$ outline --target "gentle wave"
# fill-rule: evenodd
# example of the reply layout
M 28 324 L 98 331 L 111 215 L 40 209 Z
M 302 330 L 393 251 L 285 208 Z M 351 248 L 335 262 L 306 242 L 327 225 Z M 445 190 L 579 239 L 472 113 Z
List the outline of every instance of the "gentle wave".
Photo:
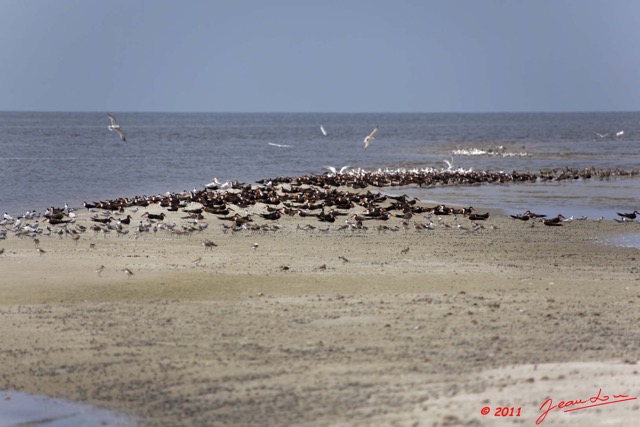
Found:
M 499 146 L 495 148 L 480 149 L 482 148 L 457 149 L 452 151 L 452 155 L 459 156 L 479 156 L 502 157 L 528 157 L 531 155 L 526 152 L 508 152 L 503 146 Z

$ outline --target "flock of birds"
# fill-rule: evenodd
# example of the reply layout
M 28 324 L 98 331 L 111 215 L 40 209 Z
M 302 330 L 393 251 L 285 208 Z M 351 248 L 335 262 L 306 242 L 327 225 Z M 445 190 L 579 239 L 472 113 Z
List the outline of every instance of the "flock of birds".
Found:
M 339 169 L 328 165 L 326 174 L 276 178 L 257 181 L 255 186 L 232 181 L 220 182 L 215 178 L 201 190 L 161 195 L 116 199 L 83 204 L 92 214 L 87 225 L 78 220 L 76 212 L 66 204 L 63 208 L 50 208 L 42 215 L 34 211 L 14 218 L 6 212 L 0 222 L 0 240 L 5 240 L 10 233 L 17 237 L 33 239 L 37 253 L 42 256 L 47 253 L 40 245 L 40 238 L 50 236 L 69 237 L 77 243 L 84 232 L 92 231 L 96 234 L 124 236 L 132 232 L 136 239 L 146 232 L 165 232 L 178 236 L 206 231 L 210 218 L 220 222 L 223 233 L 244 231 L 275 232 L 283 228 L 278 221 L 283 217 L 298 217 L 316 220 L 325 226 L 297 225 L 296 231 L 327 233 L 333 231 L 365 232 L 372 228 L 378 232 L 417 231 L 453 228 L 469 232 L 479 232 L 487 228 L 482 224 L 489 219 L 489 213 L 477 213 L 473 207 L 453 208 L 442 205 L 427 207 L 406 196 L 395 196 L 361 190 L 370 186 L 379 187 L 416 185 L 421 186 L 516 182 L 531 182 L 553 180 L 601 178 L 640 174 L 640 170 L 598 169 L 594 168 L 542 170 L 538 172 L 491 172 L 467 170 L 454 167 L 451 161 L 446 169 L 406 169 L 370 171 L 343 166 Z M 511 216 L 514 220 L 527 221 L 531 224 L 540 223 L 550 227 L 558 227 L 574 220 L 586 220 L 586 217 L 567 218 L 560 214 L 554 217 L 525 211 L 521 214 Z M 113 115 L 108 114 L 111 123 L 108 129 L 117 133 L 122 141 L 126 143 L 126 135 Z M 640 210 L 627 213 L 619 212 L 617 222 L 633 222 L 639 217 Z M 378 125 L 364 139 L 364 151 L 369 148 L 379 129 Z M 151 205 L 157 205 L 167 210 L 158 214 L 145 210 Z M 205 250 L 211 250 L 218 245 L 207 238 L 202 244 Z M 100 276 L 105 266 L 100 264 L 95 271 Z M 141 208 L 146 211 L 136 219 L 132 218 Z M 129 278 L 135 274 L 129 269 L 122 269 Z M 327 135 L 326 128 L 319 126 L 323 135 Z M 250 207 L 254 210 L 262 208 L 260 212 L 249 213 Z M 193 263 L 198 266 L 202 258 L 197 258 Z M 255 243 L 252 249 L 257 250 L 259 244 Z M 496 230 L 498 226 L 490 225 L 491 229 Z M 353 188 L 355 192 L 340 188 Z M 0 247 L 0 256 L 5 250 Z M 259 217 L 262 224 L 255 222 Z
M 366 231 L 373 227 L 378 233 L 413 229 L 417 231 L 454 227 L 464 231 L 480 231 L 485 227 L 481 224 L 489 218 L 489 213 L 477 213 L 473 207 L 454 208 L 443 205 L 428 207 L 405 195 L 395 196 L 367 191 L 353 191 L 337 188 L 343 182 L 335 179 L 347 174 L 344 170 L 334 170 L 324 176 L 326 181 L 309 183 L 304 177 L 278 182 L 271 181 L 258 186 L 232 182 L 221 183 L 215 179 L 203 189 L 162 195 L 115 199 L 83 204 L 92 213 L 87 226 L 78 221 L 76 212 L 66 204 L 63 208 L 48 208 L 44 214 L 29 211 L 15 219 L 6 212 L 0 222 L 0 240 L 6 239 L 10 231 L 15 237 L 32 237 L 40 255 L 46 253 L 39 245 L 39 238 L 49 236 L 70 237 L 77 242 L 83 233 L 92 231 L 96 234 L 124 236 L 132 231 L 136 238 L 144 233 L 164 231 L 176 236 L 206 231 L 210 219 L 219 221 L 223 232 L 256 231 L 264 232 L 282 230 L 279 220 L 283 217 L 299 217 L 324 223 L 324 229 L 310 224 L 296 226 L 296 231 Z M 522 221 L 540 222 L 547 226 L 559 226 L 574 220 L 586 220 L 586 217 L 576 218 L 559 215 L 552 218 L 527 211 L 510 217 Z M 635 221 L 640 213 L 636 210 L 629 213 L 618 213 L 619 222 Z M 160 213 L 152 213 L 147 208 L 153 204 L 165 209 Z M 203 245 L 207 250 L 217 245 L 206 240 Z M 469 226 L 462 225 L 458 218 L 469 219 Z M 132 216 L 141 210 L 145 210 L 136 220 Z M 445 217 L 453 218 L 453 223 L 445 221 Z M 263 221 L 262 225 L 256 222 L 257 217 Z M 350 187 L 358 188 L 354 181 Z M 249 209 L 262 211 L 249 213 Z M 170 218 L 179 222 L 169 222 Z
M 96 235 L 124 237 L 130 234 L 136 239 L 145 234 L 162 232 L 177 237 L 207 231 L 211 221 L 219 222 L 223 233 L 254 232 L 278 232 L 284 229 L 279 220 L 284 217 L 298 217 L 321 224 L 297 224 L 295 231 L 324 233 L 349 232 L 365 233 L 372 229 L 379 233 L 412 231 L 420 233 L 438 229 L 450 229 L 468 233 L 480 233 L 488 229 L 497 231 L 498 225 L 488 224 L 490 212 L 478 213 L 473 207 L 455 208 L 443 205 L 427 206 L 405 195 L 397 196 L 368 191 L 350 191 L 330 185 L 306 185 L 302 176 L 285 184 L 270 182 L 260 185 L 249 185 L 236 182 L 221 183 L 214 178 L 214 183 L 203 189 L 162 195 L 115 199 L 82 204 L 91 214 L 88 219 L 79 217 L 75 210 L 65 204 L 64 208 L 48 208 L 44 214 L 30 211 L 14 219 L 6 211 L 0 224 L 0 240 L 5 240 L 10 233 L 17 238 L 32 238 L 39 257 L 48 253 L 40 246 L 41 238 L 50 237 L 69 238 L 77 244 L 84 233 L 92 232 Z M 585 221 L 587 217 L 567 218 L 560 214 L 554 217 L 526 211 L 522 214 L 510 215 L 514 220 L 528 221 L 532 228 L 537 222 L 550 227 L 558 227 L 572 221 Z M 627 213 L 618 212 L 619 222 L 634 222 L 640 215 L 640 210 Z M 219 246 L 208 238 L 201 242 L 205 252 Z M 335 179 L 347 174 L 346 169 L 338 171 L 334 168 L 326 179 Z M 129 267 L 120 270 L 130 279 L 134 274 Z M 148 208 L 153 205 L 164 208 L 160 213 L 153 213 Z M 106 266 L 100 265 L 94 270 L 100 278 Z M 202 262 L 202 256 L 191 262 L 196 267 Z M 88 247 L 95 250 L 95 239 Z M 252 247 L 254 251 L 260 246 L 255 242 Z M 286 265 L 279 268 L 284 271 L 290 269 Z M 0 256 L 6 251 L 0 248 Z
M 343 186 L 356 188 L 381 187 L 417 186 L 424 187 L 447 185 L 491 184 L 558 181 L 585 179 L 606 179 L 625 176 L 640 176 L 640 169 L 625 169 L 569 168 L 547 169 L 531 172 L 477 171 L 472 169 L 456 168 L 451 162 L 444 160 L 448 167 L 440 169 L 436 168 L 390 169 L 367 170 L 359 168 L 351 169 L 347 165 L 338 170 L 332 166 L 325 166 L 331 173 L 320 175 L 316 174 L 293 177 L 278 177 L 257 181 L 258 184 L 270 183 L 274 184 L 293 183 L 320 186 Z

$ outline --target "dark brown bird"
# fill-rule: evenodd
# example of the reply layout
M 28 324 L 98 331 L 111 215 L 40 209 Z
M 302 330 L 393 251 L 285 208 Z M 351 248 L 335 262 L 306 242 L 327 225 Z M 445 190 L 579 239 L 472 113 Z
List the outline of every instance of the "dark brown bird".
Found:
M 262 218 L 270 220 L 277 220 L 281 218 L 281 214 L 280 211 L 276 210 L 276 211 L 268 213 L 261 213 L 259 214 Z
M 91 219 L 92 221 L 104 224 L 110 223 L 112 221 L 111 217 L 106 218 L 102 218 L 92 217 Z
M 148 219 L 151 219 L 163 221 L 165 217 L 165 215 L 164 213 L 156 214 L 148 213 L 148 212 L 144 214 L 141 216 L 145 216 L 146 215 Z
M 635 210 L 634 212 L 630 213 L 617 213 L 619 216 L 630 219 L 636 219 L 638 213 L 639 215 L 640 213 L 640 211 Z
M 468 219 L 473 221 L 478 220 L 484 220 L 488 219 L 489 215 L 489 212 L 488 212 L 484 214 L 476 214 L 472 213 L 468 215 Z

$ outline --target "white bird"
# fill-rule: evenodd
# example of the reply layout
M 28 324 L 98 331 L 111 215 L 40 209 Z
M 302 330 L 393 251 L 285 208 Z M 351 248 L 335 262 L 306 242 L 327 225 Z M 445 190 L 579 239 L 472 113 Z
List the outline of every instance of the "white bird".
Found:
M 120 126 L 117 122 L 115 117 L 110 114 L 108 114 L 108 116 L 111 122 L 111 125 L 107 126 L 110 131 L 115 131 L 120 137 L 123 142 L 126 142 L 126 137 Z
M 332 176 L 334 175 L 343 174 L 351 166 L 347 165 L 345 166 L 344 166 L 338 171 L 335 167 L 331 166 L 326 166 L 324 167 L 330 171 Z
M 289 145 L 283 144 L 272 143 L 268 143 L 268 145 L 269 145 L 280 148 L 289 148 L 293 146 Z
M 4 214 L 4 219 L 9 221 L 13 221 L 13 217 L 11 216 L 6 212 Z
M 375 136 L 378 130 L 379 130 L 379 126 L 376 126 L 372 132 L 364 139 L 364 150 L 368 150 L 367 149 L 372 141 L 375 139 Z
M 324 136 L 327 136 L 327 133 L 323 126 L 321 124 L 320 129 L 321 131 Z
M 617 132 L 616 135 L 618 137 L 623 135 L 624 133 L 624 131 L 620 130 L 622 131 Z
M 447 165 L 447 167 L 446 171 L 450 172 L 451 171 L 452 171 L 454 166 L 453 165 L 453 158 L 452 158 L 450 163 L 448 160 L 444 160 L 444 161 Z

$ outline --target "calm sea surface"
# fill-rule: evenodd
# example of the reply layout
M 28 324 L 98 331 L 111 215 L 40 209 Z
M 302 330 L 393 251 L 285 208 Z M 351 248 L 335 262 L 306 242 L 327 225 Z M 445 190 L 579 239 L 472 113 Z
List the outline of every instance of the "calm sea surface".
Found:
M 300 114 L 114 113 L 127 136 L 126 144 L 106 128 L 109 123 L 106 113 L 48 113 L 0 112 L 0 210 L 16 215 L 32 210 L 44 211 L 48 206 L 79 206 L 86 201 L 198 189 L 217 176 L 221 181 L 233 179 L 248 183 L 265 178 L 326 172 L 325 165 L 370 168 L 446 168 L 446 159 L 457 167 L 476 170 L 535 171 L 545 168 L 640 168 L 640 113 L 390 114 Z M 423 189 L 386 189 L 390 192 L 410 192 L 421 199 L 449 204 L 497 207 L 516 212 L 526 209 L 552 209 L 551 214 L 602 216 L 613 219 L 616 211 L 640 209 L 640 178 L 599 181 Z M 363 151 L 363 139 L 377 125 L 381 127 L 368 151 Z M 497 157 L 481 152 L 491 150 L 505 154 Z M 327 130 L 327 137 L 320 132 L 321 124 Z

